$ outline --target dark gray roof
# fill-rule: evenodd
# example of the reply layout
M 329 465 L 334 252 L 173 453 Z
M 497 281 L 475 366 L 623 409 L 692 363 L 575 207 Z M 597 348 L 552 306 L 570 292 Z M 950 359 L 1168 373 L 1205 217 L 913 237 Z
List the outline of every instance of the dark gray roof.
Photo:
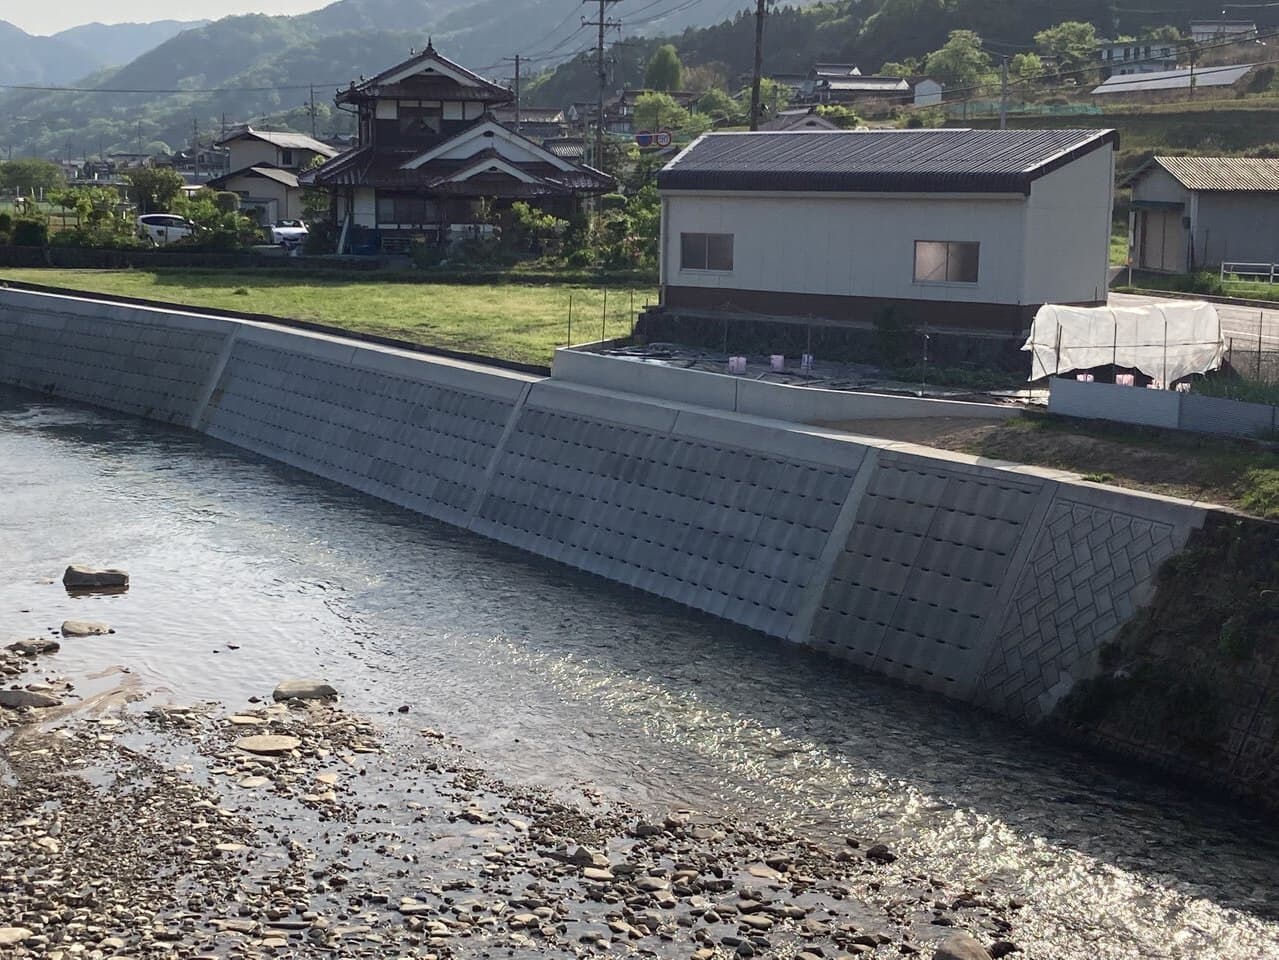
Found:
M 867 131 L 802 131 L 708 134 L 695 141 L 658 174 L 658 187 L 664 190 L 891 192 L 1029 193 L 1032 182 L 1082 155 L 1105 146 L 1117 149 L 1118 135 L 1114 130 L 1003 130 L 934 129 Z

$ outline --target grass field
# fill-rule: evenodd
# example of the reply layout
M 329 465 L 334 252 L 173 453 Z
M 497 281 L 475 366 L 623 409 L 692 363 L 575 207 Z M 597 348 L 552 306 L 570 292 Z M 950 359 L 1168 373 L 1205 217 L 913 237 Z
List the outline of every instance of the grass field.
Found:
M 373 278 L 368 274 L 312 275 L 302 278 L 292 271 L 266 271 L 0 269 L 0 282 L 6 279 L 218 309 L 222 308 L 325 323 L 355 331 L 526 363 L 549 365 L 555 347 L 568 341 L 570 300 L 572 308 L 572 341 L 578 343 L 628 335 L 636 312 L 656 298 L 656 289 L 648 285 L 616 286 L 605 289 L 581 285 L 538 285 L 511 283 L 476 285 L 416 282 L 412 275 Z

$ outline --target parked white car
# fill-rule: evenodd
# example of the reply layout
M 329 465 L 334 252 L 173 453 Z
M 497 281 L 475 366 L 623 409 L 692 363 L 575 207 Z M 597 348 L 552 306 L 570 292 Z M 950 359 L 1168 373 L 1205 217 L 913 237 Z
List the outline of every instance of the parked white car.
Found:
M 304 242 L 309 232 L 307 226 L 302 220 L 294 219 L 284 219 L 277 222 L 267 228 L 271 244 L 289 247 L 298 246 Z
M 139 234 L 142 238 L 156 245 L 164 245 L 193 236 L 198 232 L 198 228 L 191 220 L 172 214 L 145 214 L 137 218 Z

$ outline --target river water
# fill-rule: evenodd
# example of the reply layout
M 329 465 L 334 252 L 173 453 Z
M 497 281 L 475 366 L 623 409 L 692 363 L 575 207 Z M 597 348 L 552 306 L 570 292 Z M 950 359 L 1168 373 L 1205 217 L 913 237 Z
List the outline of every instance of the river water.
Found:
M 1104 761 L 1037 742 L 1019 728 L 861 674 L 828 659 L 492 543 L 193 434 L 0 389 L 0 638 L 41 634 L 67 618 L 107 620 L 118 632 L 108 637 L 65 641 L 56 669 L 80 677 L 119 664 L 159 700 L 209 699 L 237 705 L 290 676 L 325 676 L 342 689 L 349 704 L 407 728 L 434 727 L 462 740 L 495 774 L 515 782 L 554 787 L 582 785 L 658 812 L 678 806 L 783 822 L 826 840 L 848 835 L 885 840 L 903 854 L 899 866 L 1025 903 L 1014 937 L 1030 958 L 1279 958 L 1279 832 L 1264 822 Z M 124 565 L 133 579 L 126 595 L 72 598 L 57 582 L 64 565 L 74 562 Z

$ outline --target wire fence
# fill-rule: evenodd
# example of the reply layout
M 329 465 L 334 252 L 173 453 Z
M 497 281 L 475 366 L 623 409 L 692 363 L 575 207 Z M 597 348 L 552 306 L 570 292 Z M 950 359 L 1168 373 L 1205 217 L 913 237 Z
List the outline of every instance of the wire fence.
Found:
M 1242 380 L 1279 387 L 1279 349 L 1269 345 L 1260 337 L 1255 338 L 1227 337 L 1226 363 Z

